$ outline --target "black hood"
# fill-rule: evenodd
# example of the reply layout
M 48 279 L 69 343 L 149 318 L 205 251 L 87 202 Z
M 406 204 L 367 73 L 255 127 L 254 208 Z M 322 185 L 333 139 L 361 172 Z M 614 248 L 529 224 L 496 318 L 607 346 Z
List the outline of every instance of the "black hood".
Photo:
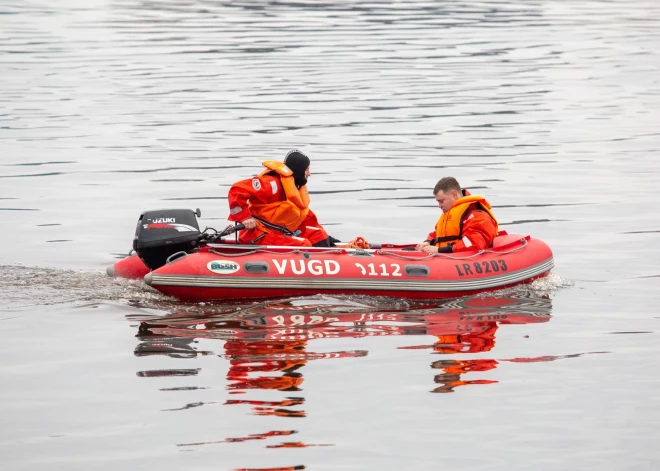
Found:
M 293 173 L 294 180 L 297 187 L 299 188 L 303 186 L 307 183 L 307 179 L 305 177 L 305 172 L 310 165 L 310 159 L 303 153 L 297 150 L 291 150 L 286 156 L 283 162 Z

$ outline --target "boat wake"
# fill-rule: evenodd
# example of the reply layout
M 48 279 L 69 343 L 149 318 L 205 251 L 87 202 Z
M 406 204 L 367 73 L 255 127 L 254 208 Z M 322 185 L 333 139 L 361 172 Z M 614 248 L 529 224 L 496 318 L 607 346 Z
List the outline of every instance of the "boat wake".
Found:
M 128 303 L 144 303 L 156 308 L 161 304 L 165 305 L 172 302 L 170 298 L 145 285 L 141 280 L 134 280 L 115 278 L 110 278 L 103 272 L 78 271 L 72 270 L 23 266 L 6 266 L 0 266 L 0 308 L 7 309 L 18 309 L 32 306 L 105 301 Z

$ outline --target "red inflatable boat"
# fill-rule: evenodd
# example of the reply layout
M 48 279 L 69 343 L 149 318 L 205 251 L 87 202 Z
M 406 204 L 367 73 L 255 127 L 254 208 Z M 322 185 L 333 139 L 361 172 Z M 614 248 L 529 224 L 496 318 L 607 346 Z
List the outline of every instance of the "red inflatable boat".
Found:
M 495 290 L 527 282 L 548 275 L 554 264 L 551 249 L 543 242 L 532 237 L 501 232 L 490 249 L 483 251 L 471 250 L 448 254 L 430 254 L 414 251 L 414 245 L 398 246 L 387 244 L 368 249 L 262 246 L 245 246 L 221 239 L 228 231 L 208 237 L 198 231 L 194 213 L 183 210 L 166 210 L 142 213 L 133 245 L 138 254 L 117 262 L 107 270 L 109 275 L 136 278 L 143 277 L 147 284 L 166 294 L 186 301 L 203 301 L 237 299 L 260 299 L 321 294 L 336 295 L 359 294 L 414 299 L 430 299 L 456 297 Z

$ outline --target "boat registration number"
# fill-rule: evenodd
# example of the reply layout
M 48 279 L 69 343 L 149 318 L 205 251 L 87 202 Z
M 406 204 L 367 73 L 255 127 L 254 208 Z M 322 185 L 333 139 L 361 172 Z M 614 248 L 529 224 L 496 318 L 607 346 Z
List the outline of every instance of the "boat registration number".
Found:
M 360 270 L 362 275 L 375 276 L 393 276 L 395 277 L 402 276 L 401 271 L 401 267 L 399 264 L 393 263 L 388 264 L 384 263 L 378 264 L 370 263 L 366 264 L 366 266 L 361 263 L 355 263 L 355 266 Z
M 496 260 L 468 263 L 455 264 L 455 267 L 459 276 L 470 276 L 475 274 L 494 273 L 508 271 L 508 267 L 504 259 L 498 259 Z
M 301 260 L 289 260 L 285 259 L 280 261 L 273 259 L 272 261 L 278 274 L 284 275 L 289 272 L 295 275 L 306 275 L 308 274 L 316 276 L 327 275 L 335 275 L 339 274 L 342 268 L 339 263 L 333 260 L 311 260 L 307 261 Z M 387 276 L 398 277 L 402 276 L 402 270 L 401 265 L 394 263 L 379 263 L 381 264 L 369 263 L 365 264 L 356 262 L 355 267 L 359 269 L 362 276 Z

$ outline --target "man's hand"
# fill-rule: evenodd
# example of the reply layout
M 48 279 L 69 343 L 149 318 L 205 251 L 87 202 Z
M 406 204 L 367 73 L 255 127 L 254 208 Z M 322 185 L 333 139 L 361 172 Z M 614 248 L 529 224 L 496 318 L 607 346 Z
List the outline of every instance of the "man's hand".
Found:
M 416 250 L 419 251 L 423 251 L 424 247 L 430 246 L 429 242 L 425 241 L 416 246 Z
M 427 244 L 424 246 L 423 246 L 420 250 L 427 253 L 437 253 L 439 252 L 439 248 L 433 245 Z
M 257 223 L 255 219 L 251 217 L 241 222 L 245 227 L 247 230 L 253 229 L 257 227 Z

